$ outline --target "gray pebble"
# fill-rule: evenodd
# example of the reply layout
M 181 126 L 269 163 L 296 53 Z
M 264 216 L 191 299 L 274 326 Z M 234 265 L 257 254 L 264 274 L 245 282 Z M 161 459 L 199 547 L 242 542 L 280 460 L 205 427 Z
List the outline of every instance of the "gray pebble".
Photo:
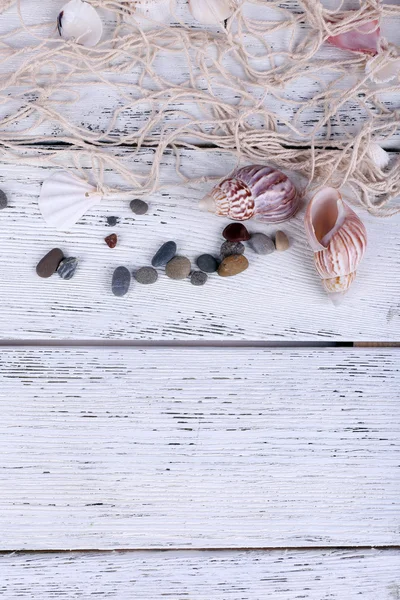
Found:
M 8 204 L 7 196 L 6 195 L 4 191 L 0 190 L 0 210 L 2 210 L 6 208 Z
M 118 217 L 114 216 L 109 216 L 111 217 L 107 217 L 107 222 L 108 226 L 114 227 L 118 222 L 119 221 Z
M 113 275 L 112 282 L 112 293 L 116 296 L 120 297 L 125 295 L 128 291 L 130 286 L 131 279 L 131 275 L 129 270 L 125 266 L 121 266 L 116 268 Z
M 229 256 L 234 255 L 241 255 L 244 253 L 245 247 L 241 242 L 235 242 L 225 241 L 221 246 L 220 253 L 222 260 Z
M 215 257 L 209 254 L 203 254 L 197 258 L 196 263 L 200 270 L 206 273 L 212 273 L 218 270 L 219 263 Z
M 137 215 L 142 215 L 147 213 L 148 209 L 148 204 L 145 202 L 139 199 L 135 199 L 130 202 L 130 207 L 133 213 Z
M 272 239 L 266 235 L 262 233 L 253 233 L 248 243 L 248 244 L 253 251 L 258 254 L 265 255 L 272 253 L 275 249 L 275 245 Z
M 176 242 L 172 241 L 168 241 L 162 245 L 154 256 L 151 263 L 153 267 L 158 267 L 166 265 L 175 255 L 177 250 Z
M 207 274 L 205 272 L 199 271 L 193 271 L 191 274 L 191 284 L 197 286 L 201 286 L 205 284 L 208 278 Z
M 179 280 L 184 279 L 190 275 L 191 269 L 191 264 L 189 259 L 185 257 L 181 256 L 176 256 L 168 262 L 165 269 L 166 275 L 172 279 Z
M 134 277 L 137 282 L 141 284 L 147 285 L 148 284 L 152 284 L 156 282 L 158 278 L 158 274 L 156 270 L 152 267 L 143 267 L 134 272 Z
M 74 257 L 69 257 L 63 259 L 60 263 L 57 269 L 57 272 L 62 279 L 66 280 L 70 280 L 74 276 L 78 263 L 78 259 Z
M 43 257 L 37 265 L 36 269 L 37 275 L 43 278 L 48 278 L 52 276 L 56 271 L 60 263 L 63 258 L 63 252 L 58 248 L 54 248 Z

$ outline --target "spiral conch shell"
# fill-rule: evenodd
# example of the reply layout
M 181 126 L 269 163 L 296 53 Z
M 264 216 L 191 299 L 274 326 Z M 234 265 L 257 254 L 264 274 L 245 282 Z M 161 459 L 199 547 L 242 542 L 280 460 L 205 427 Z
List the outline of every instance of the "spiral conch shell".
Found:
M 237 221 L 246 220 L 253 217 L 262 222 L 276 223 L 284 221 L 292 217 L 300 207 L 300 197 L 292 182 L 280 171 L 272 167 L 259 165 L 251 165 L 236 170 L 231 177 L 225 179 L 215 186 L 211 191 L 200 203 L 200 207 L 221 216 L 225 216 Z
M 339 304 L 355 278 L 357 268 L 365 252 L 367 241 L 366 229 L 357 215 L 348 205 L 343 202 L 340 192 L 336 189 L 327 187 L 320 190 L 313 198 L 308 206 L 305 217 L 305 227 L 307 236 L 314 253 L 315 266 L 321 278 L 324 287 L 334 304 Z

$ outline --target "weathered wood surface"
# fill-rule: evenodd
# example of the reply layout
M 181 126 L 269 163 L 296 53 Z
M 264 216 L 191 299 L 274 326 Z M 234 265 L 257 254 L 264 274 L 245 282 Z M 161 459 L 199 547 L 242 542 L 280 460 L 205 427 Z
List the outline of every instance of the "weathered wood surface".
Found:
M 135 597 L 144 600 L 161 600 L 167 596 L 176 599 L 213 600 L 286 600 L 296 598 L 307 600 L 378 600 L 396 600 L 399 596 L 400 587 L 399 572 L 400 552 L 395 550 L 288 551 L 244 552 L 239 551 L 209 552 L 127 552 L 109 553 L 19 554 L 0 556 L 0 594 L 8 600 L 43 598 L 47 600 L 63 597 L 73 600 L 80 598 L 110 598 L 124 600 Z
M 400 338 L 400 271 L 399 216 L 388 219 L 378 219 L 360 211 L 368 229 L 369 245 L 351 292 L 340 307 L 334 307 L 324 292 L 314 268 L 312 253 L 306 242 L 303 224 L 303 211 L 294 219 L 282 226 L 292 240 L 290 251 L 259 257 L 248 248 L 249 270 L 237 277 L 227 279 L 212 275 L 204 288 L 196 288 L 187 281 L 178 282 L 170 280 L 160 271 L 160 280 L 154 286 L 142 286 L 134 282 L 128 296 L 122 299 L 113 297 L 110 287 L 113 270 L 121 264 L 133 270 L 148 264 L 159 245 L 170 238 L 177 241 L 179 253 L 186 255 L 193 261 L 203 252 L 218 253 L 226 220 L 198 210 L 198 201 L 212 186 L 211 182 L 178 187 L 171 184 L 177 181 L 174 156 L 168 154 L 163 162 L 162 172 L 167 188 L 147 198 L 151 208 L 147 216 L 135 217 L 129 207 L 129 200 L 110 199 L 89 211 L 70 233 L 58 233 L 44 223 L 37 202 L 41 184 L 54 170 L 38 166 L 0 164 L 0 186 L 9 196 L 11 206 L 0 214 L 2 232 L 0 337 L 4 339 L 73 339 L 247 340 L 394 341 Z M 218 152 L 200 152 L 187 150 L 182 152 L 182 170 L 190 176 L 224 176 L 234 165 L 232 158 Z M 71 281 L 63 281 L 56 275 L 47 281 L 37 277 L 35 267 L 40 258 L 52 248 L 59 246 L 67 256 L 77 256 L 81 260 L 77 273 Z M 139 172 L 151 165 L 153 153 L 149 149 L 133 159 L 129 150 L 119 150 L 131 168 Z M 249 222 L 249 230 L 273 234 L 278 227 Z M 107 247 L 103 238 L 113 231 L 119 235 L 119 244 L 113 251 Z M 117 215 L 121 221 L 113 229 L 107 226 L 106 216 Z M 114 173 L 106 173 L 106 183 L 113 185 L 120 183 Z
M 156 548 L 246 548 L 400 544 L 398 523 L 400 488 L 398 473 L 400 424 L 398 406 L 400 386 L 398 349 L 359 350 L 221 349 L 4 348 L 1 354 L 0 522 L 1 550 Z

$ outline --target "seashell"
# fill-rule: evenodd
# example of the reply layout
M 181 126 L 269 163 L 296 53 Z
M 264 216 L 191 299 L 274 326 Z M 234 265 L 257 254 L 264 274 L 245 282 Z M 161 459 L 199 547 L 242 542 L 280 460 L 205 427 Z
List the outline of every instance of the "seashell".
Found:
M 234 7 L 233 5 L 233 1 L 229 0 L 189 0 L 189 8 L 194 18 L 201 23 L 208 25 L 217 25 L 224 22 L 228 18 L 230 17 L 233 12 Z
M 65 171 L 55 173 L 43 182 L 39 198 L 39 207 L 44 218 L 47 223 L 59 230 L 68 230 L 76 223 L 87 210 L 101 201 L 102 195 L 92 186 L 85 181 L 70 173 Z
M 322 284 L 332 300 L 334 304 L 339 304 L 355 278 L 357 268 L 365 252 L 367 241 L 366 229 L 357 215 L 348 205 L 343 202 L 340 192 L 336 189 L 327 187 L 322 189 L 313 197 L 308 206 L 305 217 L 305 227 L 307 236 L 314 253 L 315 266 L 322 280 Z
M 273 223 L 282 222 L 292 217 L 300 207 L 300 200 L 298 192 L 291 181 L 280 171 L 271 167 L 259 165 L 252 165 L 236 170 L 230 178 L 225 179 L 215 186 L 212 190 L 200 203 L 200 207 L 221 216 L 225 216 L 237 221 L 247 220 L 253 217 L 259 221 Z
M 377 166 L 381 169 L 385 168 L 388 164 L 390 160 L 390 156 L 388 152 L 383 149 L 380 145 L 374 142 L 370 142 L 367 153 L 375 164 Z
M 369 59 L 366 64 L 365 71 L 371 81 L 378 84 L 387 83 L 399 78 L 400 74 L 400 56 L 392 56 L 385 52 L 376 55 Z
M 100 41 L 103 31 L 103 26 L 100 17 L 94 7 L 90 4 L 81 0 L 70 0 L 62 9 L 57 18 L 57 25 L 58 31 L 61 37 L 67 40 L 75 40 L 77 43 L 87 47 L 93 47 Z
M 135 1 L 128 3 L 131 8 L 129 14 L 125 14 L 124 17 L 125 22 L 134 24 L 139 23 L 142 29 L 148 29 L 154 26 L 154 24 L 168 22 L 176 6 L 176 0 L 133 0 Z
M 351 30 L 335 36 L 329 37 L 327 41 L 332 44 L 342 49 L 374 55 L 378 52 L 380 36 L 379 20 L 374 20 L 355 27 Z

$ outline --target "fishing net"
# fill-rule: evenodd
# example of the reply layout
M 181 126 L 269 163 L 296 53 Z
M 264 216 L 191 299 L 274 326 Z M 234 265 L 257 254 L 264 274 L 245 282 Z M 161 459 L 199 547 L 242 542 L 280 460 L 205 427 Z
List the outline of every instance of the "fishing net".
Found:
M 160 164 L 164 152 L 172 150 L 176 158 L 176 173 L 183 184 L 198 182 L 181 173 L 180 154 L 187 148 L 200 152 L 226 152 L 232 154 L 238 162 L 271 163 L 280 168 L 302 173 L 309 181 L 307 189 L 327 184 L 337 187 L 348 185 L 358 202 L 380 217 L 400 211 L 395 199 L 400 195 L 400 163 L 395 156 L 385 168 L 376 161 L 376 151 L 399 135 L 400 107 L 393 98 L 399 98 L 399 76 L 386 83 L 374 83 L 374 73 L 394 62 L 400 51 L 393 41 L 382 38 L 378 57 L 331 47 L 327 38 L 376 22 L 400 22 L 400 7 L 375 0 L 361 0 L 349 11 L 342 4 L 330 9 L 318 0 L 257 1 L 235 2 L 232 16 L 223 24 L 212 26 L 195 25 L 185 4 L 172 7 L 168 23 L 155 22 L 141 10 L 147 1 L 156 4 L 156 0 L 90 0 L 106 24 L 101 43 L 91 49 L 59 37 L 55 19 L 63 3 L 49 3 L 47 16 L 32 24 L 31 0 L 19 0 L 0 17 L 3 24 L 8 14 L 11 27 L 1 27 L 0 61 L 1 67 L 0 157 L 3 161 L 68 166 L 87 176 L 81 165 L 90 160 L 91 174 L 102 194 L 147 195 L 160 187 Z M 152 165 L 143 164 L 140 174 L 130 166 L 148 147 L 154 149 Z M 119 189 L 106 187 L 104 173 L 110 169 L 122 178 Z M 120 146 L 131 148 L 127 156 L 115 151 Z M 0 13 L 13 2 L 0 0 Z M 98 126 L 90 115 L 98 110 Z M 95 103 L 103 100 L 104 108 Z

